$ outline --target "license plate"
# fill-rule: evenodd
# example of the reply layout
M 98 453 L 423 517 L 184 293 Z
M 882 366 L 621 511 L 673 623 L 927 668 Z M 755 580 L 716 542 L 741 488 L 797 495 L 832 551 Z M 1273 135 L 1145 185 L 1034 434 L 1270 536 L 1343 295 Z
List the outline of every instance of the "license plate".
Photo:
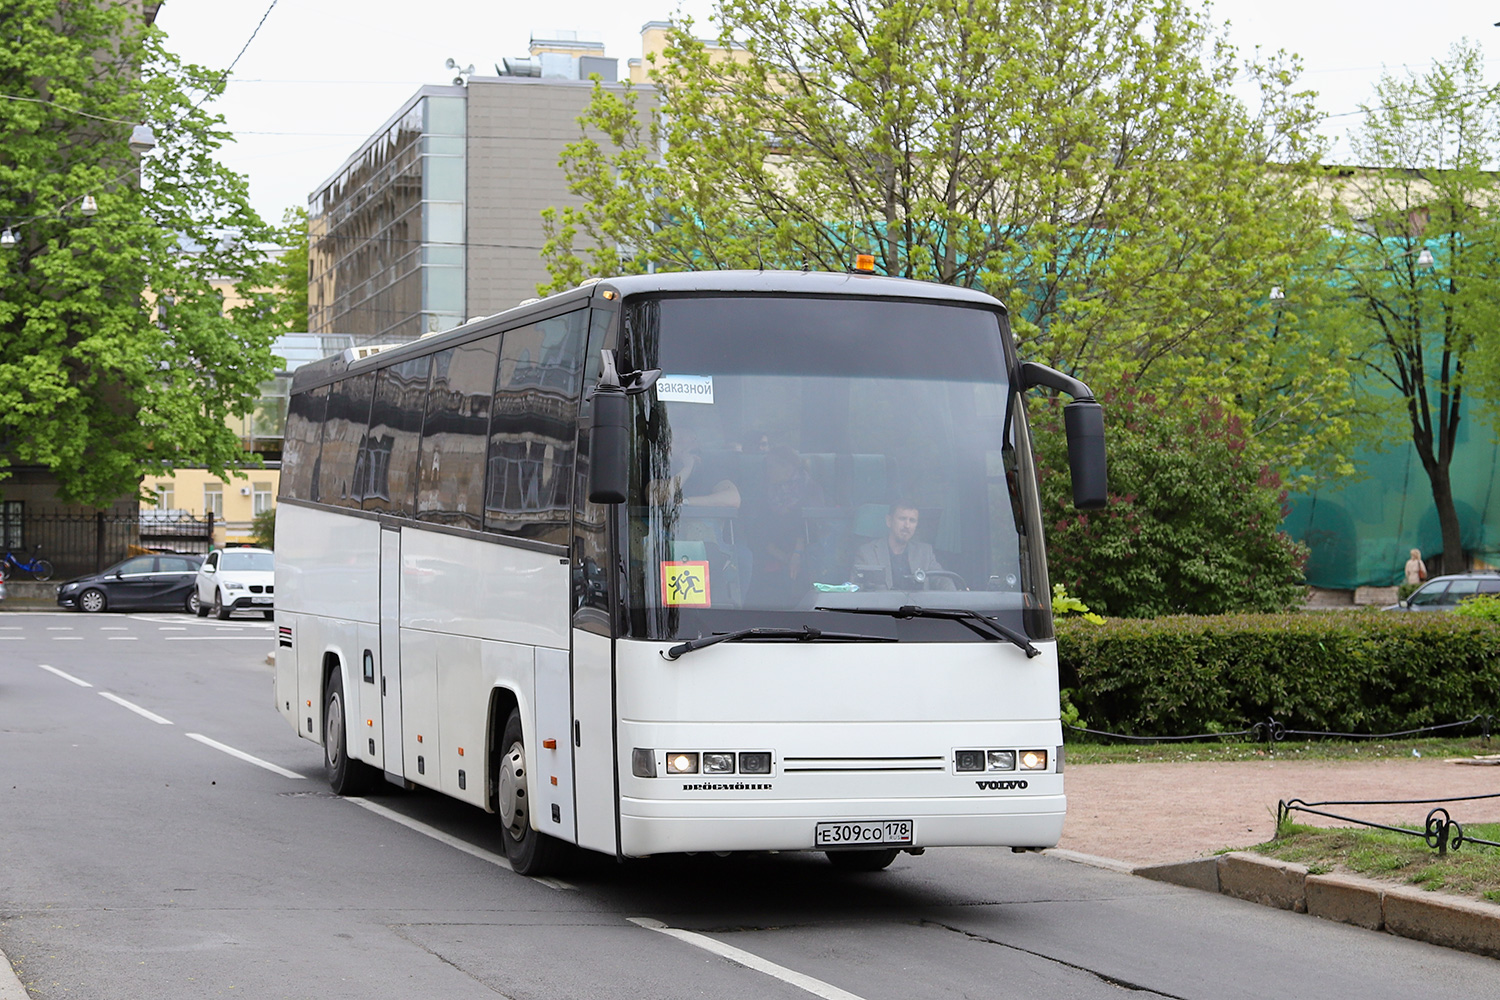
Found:
M 274 598 L 267 597 L 252 597 L 251 602 L 253 604 L 271 604 Z
M 878 845 L 910 845 L 913 838 L 913 820 L 875 820 L 840 822 L 822 822 L 815 825 L 815 847 L 830 847 Z

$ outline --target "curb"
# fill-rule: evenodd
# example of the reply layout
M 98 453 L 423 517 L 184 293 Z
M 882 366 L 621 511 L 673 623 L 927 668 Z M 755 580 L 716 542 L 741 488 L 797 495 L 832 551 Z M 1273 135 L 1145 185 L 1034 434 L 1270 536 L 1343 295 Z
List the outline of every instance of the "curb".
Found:
M 1500 959 L 1500 906 L 1341 874 L 1311 875 L 1304 865 L 1278 861 L 1243 852 L 1177 863 L 1135 867 L 1132 874 L 1159 881 L 1223 894 L 1253 902 Z
M 29 995 L 16 974 L 12 962 L 0 950 L 0 1000 L 29 1000 Z

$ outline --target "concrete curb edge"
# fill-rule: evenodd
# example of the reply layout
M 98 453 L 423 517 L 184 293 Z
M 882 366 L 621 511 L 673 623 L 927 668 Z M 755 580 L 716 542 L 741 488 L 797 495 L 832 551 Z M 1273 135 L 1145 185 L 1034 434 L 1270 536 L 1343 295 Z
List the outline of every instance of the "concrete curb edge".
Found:
M 29 994 L 19 979 L 11 962 L 4 952 L 0 950 L 0 1000 L 29 1000 Z
M 1500 959 L 1500 906 L 1350 875 L 1336 874 L 1310 874 L 1304 865 L 1279 861 L 1244 852 L 1235 852 L 1177 863 L 1133 867 L 1132 874 L 1185 887 L 1221 893 L 1241 899 Z

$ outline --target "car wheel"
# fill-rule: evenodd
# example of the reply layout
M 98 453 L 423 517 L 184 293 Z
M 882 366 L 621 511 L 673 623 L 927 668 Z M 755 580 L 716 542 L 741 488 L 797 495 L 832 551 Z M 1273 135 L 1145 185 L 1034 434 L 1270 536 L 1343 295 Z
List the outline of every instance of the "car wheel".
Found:
M 93 587 L 84 591 L 78 598 L 78 606 L 80 610 L 90 613 L 103 612 L 107 606 L 107 600 L 103 592 Z
M 832 866 L 842 871 L 857 872 L 873 872 L 883 870 L 891 864 L 899 852 L 895 849 L 870 849 L 864 850 L 831 851 L 825 853 Z
M 373 784 L 373 772 L 367 764 L 350 759 L 345 721 L 344 693 L 340 671 L 336 667 L 330 678 L 325 700 L 325 725 L 324 734 L 325 768 L 331 789 L 338 795 L 352 796 L 366 793 Z
M 184 610 L 188 613 L 192 614 L 203 615 L 204 613 L 201 609 L 200 602 L 195 588 L 194 590 L 190 591 L 184 603 Z
M 231 615 L 231 609 L 224 606 L 221 592 L 216 589 L 214 598 L 213 611 L 216 618 L 220 620 L 229 620 Z
M 515 871 L 523 875 L 540 875 L 557 870 L 565 855 L 563 843 L 532 828 L 531 820 L 531 798 L 527 773 L 521 718 L 518 710 L 513 710 L 507 721 L 501 743 L 502 751 L 497 758 L 494 786 L 497 797 L 497 809 L 502 823 L 505 852 Z

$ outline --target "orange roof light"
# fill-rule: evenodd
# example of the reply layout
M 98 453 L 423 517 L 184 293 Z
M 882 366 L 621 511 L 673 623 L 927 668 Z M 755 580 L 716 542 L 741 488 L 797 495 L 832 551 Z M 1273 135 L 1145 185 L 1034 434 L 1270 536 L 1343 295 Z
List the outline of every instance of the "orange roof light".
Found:
M 861 253 L 856 255 L 854 267 L 856 271 L 868 273 L 873 273 L 875 269 L 875 259 L 873 255 Z

